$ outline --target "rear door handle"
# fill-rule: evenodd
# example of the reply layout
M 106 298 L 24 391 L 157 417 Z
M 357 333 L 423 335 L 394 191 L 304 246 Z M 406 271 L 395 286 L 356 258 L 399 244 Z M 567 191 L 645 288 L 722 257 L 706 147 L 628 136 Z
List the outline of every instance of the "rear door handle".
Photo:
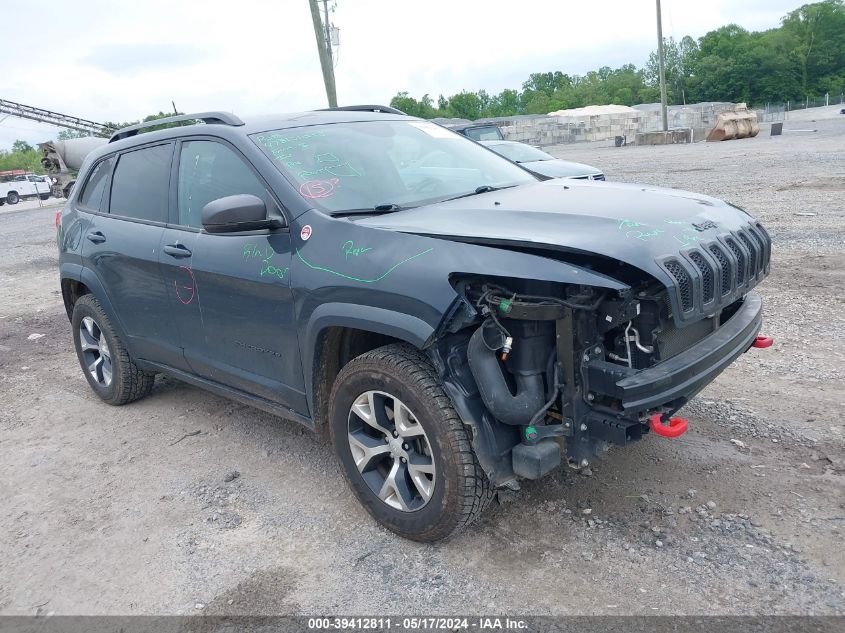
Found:
M 106 237 L 99 231 L 95 231 L 87 234 L 87 239 L 92 242 L 96 244 L 102 243 L 106 241 Z
M 177 243 L 164 246 L 163 251 L 167 254 L 173 257 L 178 258 L 184 258 L 189 257 L 193 254 L 188 248 L 183 245 Z

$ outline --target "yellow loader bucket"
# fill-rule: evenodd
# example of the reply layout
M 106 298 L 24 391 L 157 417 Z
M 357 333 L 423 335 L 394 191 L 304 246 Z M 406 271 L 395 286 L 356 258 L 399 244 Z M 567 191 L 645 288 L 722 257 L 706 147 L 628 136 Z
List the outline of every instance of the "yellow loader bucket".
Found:
M 715 125 L 709 133 L 706 139 L 708 142 L 713 141 L 719 141 L 755 137 L 759 132 L 759 127 L 756 113 L 748 111 L 745 103 L 737 105 L 734 109 L 726 111 L 718 115 Z

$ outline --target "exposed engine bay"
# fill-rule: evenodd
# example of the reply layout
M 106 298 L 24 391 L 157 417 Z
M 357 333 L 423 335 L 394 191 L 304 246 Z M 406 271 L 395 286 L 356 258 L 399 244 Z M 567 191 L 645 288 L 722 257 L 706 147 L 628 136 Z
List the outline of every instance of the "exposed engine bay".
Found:
M 675 322 L 667 289 L 653 280 L 644 280 L 621 291 L 520 280 L 475 279 L 463 279 L 454 284 L 462 300 L 449 321 L 449 334 L 441 338 L 438 345 L 446 360 L 445 381 L 460 406 L 474 410 L 464 412 L 464 419 L 483 419 L 494 431 L 484 440 L 492 444 L 487 451 L 497 463 L 491 466 L 500 482 L 511 477 L 538 478 L 561 464 L 563 455 L 571 466 L 585 466 L 613 444 L 622 445 L 638 440 L 650 430 L 668 429 L 671 416 L 716 375 L 704 377 L 686 362 L 675 368 L 666 366 L 728 323 L 744 303 L 743 297 L 722 309 L 680 329 Z M 663 384 L 652 373 L 666 368 Z

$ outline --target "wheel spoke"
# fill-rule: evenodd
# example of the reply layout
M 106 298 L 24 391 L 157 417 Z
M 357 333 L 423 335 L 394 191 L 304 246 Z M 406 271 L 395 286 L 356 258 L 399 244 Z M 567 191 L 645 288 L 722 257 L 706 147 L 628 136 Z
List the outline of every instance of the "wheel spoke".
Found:
M 407 471 L 405 465 L 396 460 L 384 482 L 378 496 L 386 503 L 391 506 L 404 511 L 410 511 L 410 505 L 413 501 L 415 496 L 408 485 L 405 475 Z
M 82 351 L 99 351 L 99 346 L 97 342 L 89 339 L 87 332 L 80 330 L 80 344 Z
M 101 335 L 99 341 L 99 345 L 100 353 L 108 359 L 111 358 L 109 349 L 108 344 L 103 333 L 101 331 Z
M 110 357 L 102 356 L 103 362 L 101 368 L 101 372 L 103 377 L 103 381 L 106 386 L 109 386 L 112 380 L 112 365 Z
M 104 358 L 99 355 L 88 365 L 88 369 L 92 376 L 99 381 L 100 380 L 99 373 L 99 368 Z
M 83 351 L 95 350 L 99 350 L 99 339 L 91 334 L 92 325 L 91 326 L 86 322 L 90 320 L 87 316 L 82 323 L 83 327 L 80 328 L 80 346 Z M 91 324 L 94 323 L 91 319 Z
M 397 400 L 394 400 L 394 422 L 399 435 L 405 438 L 425 435 L 424 431 L 422 427 L 407 407 Z
M 98 329 L 94 320 L 90 317 L 84 317 L 82 323 L 85 328 L 90 336 L 92 340 L 97 340 L 99 337 L 95 334 L 95 330 Z
M 364 422 L 388 437 L 392 436 L 392 431 L 383 423 L 388 421 L 386 413 L 384 410 L 384 400 L 382 396 L 378 396 L 375 392 L 370 391 L 363 394 L 356 399 L 352 406 L 352 412 Z
M 408 466 L 411 473 L 417 472 L 424 474 L 434 475 L 435 469 L 433 461 L 429 456 L 414 453 L 410 455 Z
M 348 437 L 354 460 L 359 471 L 363 473 L 372 469 L 378 465 L 386 456 L 390 454 L 390 446 L 385 443 L 383 439 L 374 438 L 365 434 L 361 431 L 349 432 Z
M 433 490 L 435 470 L 433 460 L 428 456 L 417 454 L 412 454 L 407 465 L 411 481 L 416 488 L 423 502 L 427 502 L 431 496 Z M 426 476 L 431 474 L 431 478 Z

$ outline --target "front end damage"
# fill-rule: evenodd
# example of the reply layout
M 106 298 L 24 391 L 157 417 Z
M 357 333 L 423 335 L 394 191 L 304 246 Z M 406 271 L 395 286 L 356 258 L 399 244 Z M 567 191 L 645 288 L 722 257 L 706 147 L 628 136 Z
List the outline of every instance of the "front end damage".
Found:
M 474 447 L 481 464 L 495 485 L 506 485 L 518 478 L 539 478 L 563 462 L 583 467 L 612 445 L 624 445 L 638 440 L 652 429 L 667 437 L 683 432 L 670 417 L 739 356 L 755 344 L 762 320 L 762 302 L 751 289 L 769 273 L 770 240 L 760 225 L 751 225 L 744 231 L 723 236 L 657 262 L 676 282 L 665 285 L 650 275 L 619 262 L 595 261 L 590 267 L 627 284 L 621 291 L 512 278 L 469 276 L 452 279 L 458 298 L 428 348 L 459 414 L 473 432 Z

